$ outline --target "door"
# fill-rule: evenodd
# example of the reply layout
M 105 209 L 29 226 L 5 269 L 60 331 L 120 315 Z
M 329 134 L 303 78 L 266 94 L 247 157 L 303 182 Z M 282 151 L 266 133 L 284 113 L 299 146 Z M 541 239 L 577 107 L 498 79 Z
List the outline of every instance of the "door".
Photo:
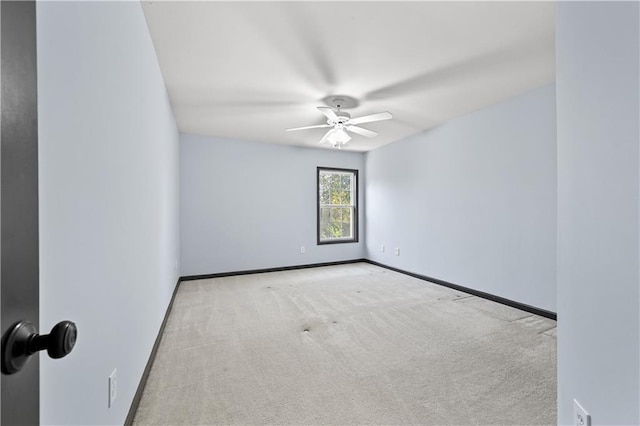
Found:
M 35 1 L 2 1 L 0 5 L 1 80 L 0 214 L 0 310 L 2 335 L 17 321 L 26 320 L 38 326 L 39 322 L 38 199 L 37 83 L 36 64 L 36 28 Z M 39 356 L 33 356 L 20 371 L 12 375 L 2 374 L 0 394 L 1 421 L 3 425 L 39 424 Z

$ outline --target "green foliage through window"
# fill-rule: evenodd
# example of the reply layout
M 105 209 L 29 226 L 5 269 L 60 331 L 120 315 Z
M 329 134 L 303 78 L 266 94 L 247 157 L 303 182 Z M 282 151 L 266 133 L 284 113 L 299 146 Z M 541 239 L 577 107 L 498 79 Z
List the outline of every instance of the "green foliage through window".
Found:
M 353 170 L 319 168 L 318 173 L 319 227 L 319 242 L 346 242 L 357 241 L 356 214 L 357 184 L 357 171 Z

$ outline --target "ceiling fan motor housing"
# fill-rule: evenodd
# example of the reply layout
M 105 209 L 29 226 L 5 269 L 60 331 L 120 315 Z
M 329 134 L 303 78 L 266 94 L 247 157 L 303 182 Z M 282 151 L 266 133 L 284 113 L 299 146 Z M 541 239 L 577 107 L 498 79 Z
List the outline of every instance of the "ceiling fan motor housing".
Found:
M 335 111 L 335 112 L 337 116 L 337 120 L 330 120 L 332 119 L 327 120 L 327 123 L 333 126 L 336 125 L 341 125 L 347 122 L 351 118 L 350 114 L 343 111 L 337 110 L 339 111 Z

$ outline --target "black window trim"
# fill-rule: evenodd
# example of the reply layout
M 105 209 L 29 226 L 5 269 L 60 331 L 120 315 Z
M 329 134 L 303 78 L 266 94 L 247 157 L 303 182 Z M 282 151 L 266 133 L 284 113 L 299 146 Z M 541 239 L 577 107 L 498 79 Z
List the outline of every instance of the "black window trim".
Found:
M 341 244 L 350 243 L 359 243 L 359 222 L 358 218 L 359 192 L 359 177 L 357 169 L 351 169 L 330 167 L 318 166 L 317 169 L 316 194 L 317 204 L 316 216 L 317 228 L 317 245 Z M 321 171 L 333 171 L 354 173 L 355 181 L 355 197 L 353 221 L 353 238 L 347 239 L 338 239 L 326 241 L 321 241 L 320 234 L 320 175 Z

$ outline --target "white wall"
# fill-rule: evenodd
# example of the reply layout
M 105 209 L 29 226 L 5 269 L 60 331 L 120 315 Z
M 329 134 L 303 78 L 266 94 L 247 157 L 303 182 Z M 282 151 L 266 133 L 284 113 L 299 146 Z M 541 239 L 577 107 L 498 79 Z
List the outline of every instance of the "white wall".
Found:
M 361 153 L 322 149 L 317 149 L 215 138 L 181 133 L 180 154 L 180 183 L 181 275 L 186 276 L 357 259 L 363 257 L 363 211 L 364 159 Z M 318 166 L 358 169 L 360 173 L 360 242 L 317 246 L 316 240 L 316 170 Z M 305 246 L 306 254 L 300 254 L 300 246 Z
M 639 6 L 637 2 L 558 2 L 556 20 L 557 26 L 558 194 L 558 418 L 559 424 L 572 424 L 572 400 L 576 397 L 592 416 L 592 425 L 640 424 L 640 284 L 639 273 L 640 131 L 640 75 Z
M 552 311 L 556 310 L 556 155 L 555 96 L 554 85 L 549 85 L 458 119 L 431 130 L 370 152 L 366 156 L 366 194 L 367 258 L 384 264 L 447 281 Z M 400 248 L 400 256 L 394 256 L 394 247 Z M 383 243 L 387 250 L 381 252 Z
M 178 277 L 178 133 L 144 17 L 139 2 L 38 2 L 37 14 L 39 124 L 41 320 L 40 329 L 47 332 L 58 321 L 68 319 L 77 322 L 79 333 L 77 346 L 67 358 L 55 361 L 41 355 L 41 423 L 46 424 L 123 424 Z M 118 370 L 117 400 L 112 408 L 107 409 L 107 378 L 114 367 Z

